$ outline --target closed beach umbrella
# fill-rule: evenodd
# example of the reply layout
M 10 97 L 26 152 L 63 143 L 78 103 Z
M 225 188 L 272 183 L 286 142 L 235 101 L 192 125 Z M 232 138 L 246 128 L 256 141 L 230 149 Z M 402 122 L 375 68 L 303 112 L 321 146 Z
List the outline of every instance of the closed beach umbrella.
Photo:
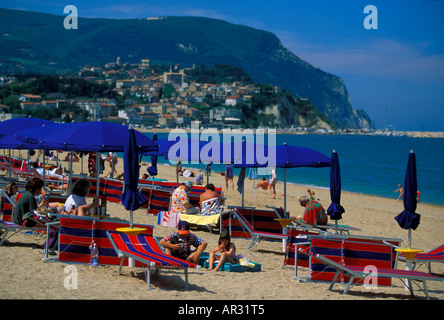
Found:
M 147 170 L 150 176 L 155 176 L 158 174 L 157 163 L 157 159 L 158 155 L 157 154 L 153 154 L 152 156 L 151 154 L 151 165 Z M 158 141 L 157 134 L 158 133 L 155 133 L 154 132 L 152 141 L 156 143 L 157 139 Z M 153 180 L 154 182 L 154 177 Z
M 415 154 L 413 150 L 410 150 L 408 161 L 405 179 L 404 192 L 404 210 L 398 215 L 395 218 L 401 228 L 409 230 L 409 248 L 411 248 L 411 229 L 415 230 L 418 226 L 420 222 L 420 215 L 415 212 L 417 207 L 417 181 L 416 162 L 416 158 Z
M 124 148 L 124 189 L 120 198 L 122 203 L 126 210 L 130 210 L 130 228 L 134 227 L 133 226 L 133 210 L 137 210 L 139 208 L 144 204 L 147 203 L 146 197 L 142 195 L 140 191 L 137 189 L 138 185 L 139 175 L 139 168 L 137 146 L 135 132 L 132 128 L 127 130 L 127 141 Z
M 339 160 L 337 152 L 334 150 L 332 154 L 331 160 L 330 175 L 330 195 L 332 203 L 330 205 L 327 210 L 327 214 L 330 215 L 331 220 L 335 220 L 336 230 L 337 232 L 337 220 L 342 219 L 342 215 L 345 211 L 343 207 L 340 205 L 341 193 L 341 181 Z

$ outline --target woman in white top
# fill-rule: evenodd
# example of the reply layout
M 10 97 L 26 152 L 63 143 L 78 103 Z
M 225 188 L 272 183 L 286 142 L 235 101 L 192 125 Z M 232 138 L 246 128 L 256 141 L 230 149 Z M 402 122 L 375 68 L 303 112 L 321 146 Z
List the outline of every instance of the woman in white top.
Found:
M 91 204 L 87 204 L 85 197 L 89 192 L 91 186 L 91 182 L 86 179 L 79 179 L 72 185 L 71 194 L 67 199 L 64 205 L 64 213 L 68 214 L 72 214 L 82 216 L 90 215 L 90 209 L 99 207 L 99 200 L 98 196 L 95 196 L 93 201 Z

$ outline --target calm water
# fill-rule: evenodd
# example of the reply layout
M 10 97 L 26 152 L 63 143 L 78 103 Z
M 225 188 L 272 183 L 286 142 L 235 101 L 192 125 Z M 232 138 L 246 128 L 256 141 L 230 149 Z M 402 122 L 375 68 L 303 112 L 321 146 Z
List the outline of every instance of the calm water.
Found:
M 444 139 L 397 137 L 346 135 L 277 135 L 276 140 L 277 144 L 284 143 L 311 148 L 330 156 L 333 150 L 336 150 L 339 156 L 343 191 L 347 191 L 393 198 L 396 199 L 398 193 L 393 192 L 399 183 L 404 185 L 405 174 L 410 150 L 414 150 L 416 154 L 418 189 L 421 193 L 421 201 L 444 206 Z M 287 170 L 287 182 L 311 186 L 329 188 L 329 168 L 293 168 Z M 282 183 L 284 174 L 282 169 L 277 168 L 278 180 Z M 224 165 L 213 165 L 213 171 L 224 171 Z M 184 167 L 205 168 L 201 165 L 184 165 Z M 167 133 L 158 134 L 159 139 L 168 137 Z M 161 157 L 158 163 L 169 163 Z M 149 161 L 149 157 L 144 157 L 144 161 Z M 147 134 L 150 138 L 153 134 Z M 235 168 L 235 173 L 239 172 Z

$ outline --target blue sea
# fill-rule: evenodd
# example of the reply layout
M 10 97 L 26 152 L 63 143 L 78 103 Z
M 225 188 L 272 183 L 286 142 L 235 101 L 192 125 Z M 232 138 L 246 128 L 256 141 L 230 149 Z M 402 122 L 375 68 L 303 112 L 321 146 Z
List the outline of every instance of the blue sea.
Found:
M 416 156 L 418 189 L 421 193 L 421 202 L 429 203 L 444 206 L 444 138 L 419 138 L 387 136 L 343 135 L 293 135 L 277 134 L 276 139 L 276 144 L 281 144 L 285 142 L 290 145 L 312 148 L 330 157 L 334 149 L 338 154 L 340 163 L 342 187 L 343 191 L 386 197 L 396 199 L 398 194 L 393 192 L 399 184 L 404 185 L 407 163 L 410 150 L 414 150 Z M 287 182 L 301 185 L 325 188 L 329 189 L 329 168 L 292 168 L 286 170 Z M 216 164 L 212 168 L 213 172 L 224 172 L 224 164 Z M 283 183 L 283 169 L 277 168 L 278 180 Z M 184 167 L 204 168 L 203 164 L 199 165 L 183 164 Z M 159 139 L 168 138 L 168 133 L 158 134 Z M 159 158 L 159 163 L 169 163 L 166 159 Z M 150 157 L 143 157 L 143 161 L 149 162 Z M 152 133 L 146 133 L 147 136 L 152 137 Z M 239 173 L 239 169 L 235 169 L 235 173 Z

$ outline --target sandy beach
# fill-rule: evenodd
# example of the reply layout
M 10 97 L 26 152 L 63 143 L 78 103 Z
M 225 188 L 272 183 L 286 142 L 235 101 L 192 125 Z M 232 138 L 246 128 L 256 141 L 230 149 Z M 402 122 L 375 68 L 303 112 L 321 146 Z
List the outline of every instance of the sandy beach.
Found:
M 209 272 L 205 269 L 191 270 L 189 274 L 190 291 L 185 291 L 184 275 L 182 271 L 164 270 L 151 278 L 152 290 L 147 291 L 144 270 L 135 268 L 124 267 L 122 275 L 118 275 L 118 266 L 100 266 L 94 269 L 89 265 L 70 265 L 75 267 L 78 275 L 78 289 L 66 288 L 64 284 L 70 272 L 66 264 L 61 262 L 53 263 L 42 261 L 43 255 L 39 253 L 44 237 L 40 238 L 33 236 L 21 234 L 11 237 L 0 249 L 0 289 L 0 299 L 76 299 L 157 300 L 190 300 L 194 301 L 209 300 L 398 300 L 414 299 L 423 300 L 425 294 L 417 290 L 413 299 L 400 281 L 395 278 L 393 287 L 381 287 L 377 289 L 367 289 L 362 286 L 354 286 L 348 295 L 341 294 L 345 286 L 341 284 L 336 285 L 333 291 L 328 291 L 328 283 L 314 282 L 300 282 L 293 278 L 294 269 L 282 268 L 284 255 L 281 242 L 263 241 L 246 252 L 250 239 L 233 239 L 238 253 L 242 253 L 250 260 L 261 264 L 262 271 L 257 273 Z M 396 194 L 391 194 L 384 198 L 343 192 L 341 202 L 346 211 L 340 223 L 357 227 L 363 230 L 356 234 L 401 238 L 407 246 L 408 231 L 400 228 L 394 217 L 403 211 L 403 202 L 396 202 Z M 444 207 L 420 203 L 416 211 L 421 214 L 421 222 L 417 230 L 412 232 L 412 247 L 428 251 L 444 243 Z M 246 179 L 245 206 L 255 206 L 259 208 L 270 206 L 283 206 L 283 178 L 278 176 L 277 193 L 276 199 L 272 199 L 269 191 L 253 190 L 253 181 Z M 156 225 L 156 216 L 146 214 L 146 209 L 140 209 L 134 212 L 134 223 L 155 225 L 154 235 L 160 239 L 176 230 Z M 288 184 L 287 189 L 287 209 L 294 216 L 302 215 L 302 208 L 297 200 L 297 196 L 306 194 L 307 187 Z M 216 185 L 223 186 L 227 205 L 241 205 L 241 196 L 236 190 L 226 190 L 224 179 L 220 174 L 213 172 L 210 181 Z M 109 203 L 108 209 L 111 219 L 129 221 L 129 213 L 121 204 Z M 428 287 L 431 300 L 444 300 L 444 282 L 428 281 Z M 208 242 L 207 252 L 217 245 L 219 235 L 197 230 L 194 233 Z M 172 181 L 176 179 L 174 167 L 159 165 L 159 177 Z M 326 209 L 330 203 L 329 190 L 315 188 L 316 196 Z M 442 277 L 444 273 L 444 264 L 433 264 L 432 272 Z M 76 163 L 73 168 L 75 173 L 80 172 L 80 164 Z M 117 172 L 122 172 L 123 160 L 120 159 Z M 149 163 L 143 163 L 141 172 L 145 172 Z M 308 275 L 308 269 L 301 269 L 302 274 Z M 405 268 L 405 264 L 400 262 L 397 268 Z M 105 174 L 109 174 L 110 170 L 107 164 Z M 424 266 L 419 270 L 428 271 Z M 180 177 L 180 181 L 184 181 L 185 177 Z

